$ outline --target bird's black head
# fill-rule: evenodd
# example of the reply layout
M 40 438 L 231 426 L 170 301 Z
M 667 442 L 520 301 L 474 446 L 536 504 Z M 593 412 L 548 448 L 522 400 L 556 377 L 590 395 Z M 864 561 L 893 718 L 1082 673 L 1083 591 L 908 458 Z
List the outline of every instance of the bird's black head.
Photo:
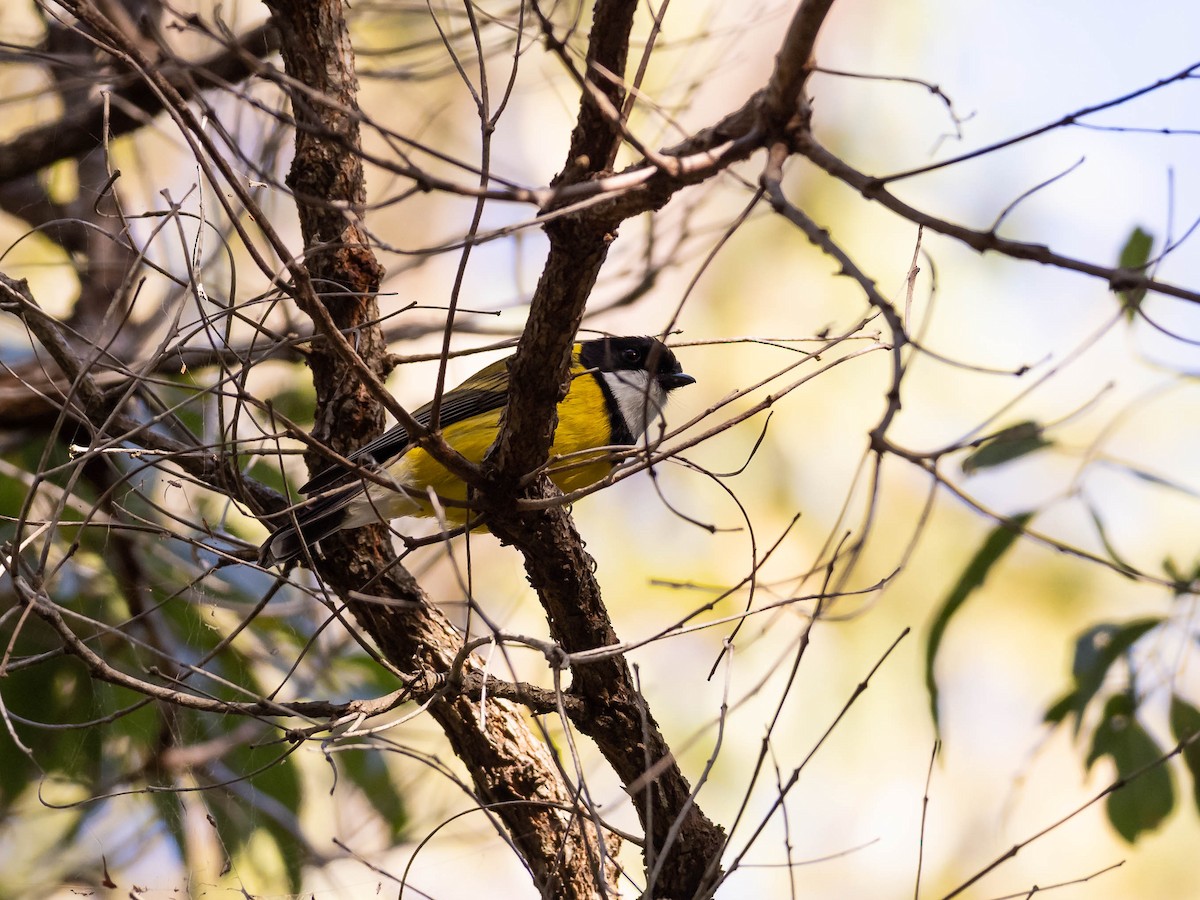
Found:
M 666 392 L 696 382 L 693 377 L 684 373 L 680 364 L 673 352 L 660 341 L 649 336 L 631 336 L 627 337 L 609 337 L 586 341 L 581 344 L 580 361 L 584 367 L 602 372 L 645 372 L 653 376 L 654 381 Z
M 608 404 L 613 444 L 633 444 L 661 414 L 669 393 L 696 380 L 682 371 L 680 364 L 671 350 L 654 338 L 643 336 L 604 338 L 582 342 L 578 359 L 583 368 L 595 374 Z

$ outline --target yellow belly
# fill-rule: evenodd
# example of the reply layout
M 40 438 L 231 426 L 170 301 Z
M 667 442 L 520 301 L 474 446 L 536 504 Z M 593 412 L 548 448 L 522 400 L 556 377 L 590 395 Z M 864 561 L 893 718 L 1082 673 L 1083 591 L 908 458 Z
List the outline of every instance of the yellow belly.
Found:
M 566 397 L 558 406 L 558 425 L 550 452 L 551 457 L 568 455 L 608 445 L 610 437 L 607 408 L 599 386 L 591 375 L 575 378 Z M 444 506 L 446 517 L 450 522 L 461 523 L 466 519 L 466 485 L 421 448 L 413 448 L 388 470 L 397 483 L 423 493 L 431 486 L 441 500 L 457 504 Z M 473 463 L 481 462 L 497 433 L 501 410 L 496 411 L 445 427 L 442 432 L 446 442 Z M 552 480 L 563 492 L 570 492 L 591 485 L 608 475 L 613 468 L 607 453 L 602 451 L 594 454 L 573 456 L 552 468 L 549 473 Z M 433 515 L 429 501 L 394 492 L 392 497 L 382 496 L 384 489 L 378 486 L 369 489 L 371 500 L 384 517 L 407 515 Z

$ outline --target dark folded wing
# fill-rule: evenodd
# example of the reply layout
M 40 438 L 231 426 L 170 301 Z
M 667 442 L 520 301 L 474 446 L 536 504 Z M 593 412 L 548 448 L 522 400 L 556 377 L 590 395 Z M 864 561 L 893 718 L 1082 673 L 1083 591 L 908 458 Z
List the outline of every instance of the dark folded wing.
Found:
M 493 411 L 503 406 L 507 399 L 507 358 L 491 365 L 477 373 L 444 397 L 439 417 L 439 425 L 443 428 L 484 413 Z M 396 425 L 379 437 L 360 448 L 347 458 L 358 467 L 385 467 L 408 450 L 411 444 L 407 430 L 401 425 Z M 337 463 L 322 470 L 299 489 L 300 493 L 310 495 L 323 492 L 346 482 L 355 475 L 355 471 Z M 432 404 L 426 404 L 412 415 L 421 426 L 428 426 L 431 420 Z

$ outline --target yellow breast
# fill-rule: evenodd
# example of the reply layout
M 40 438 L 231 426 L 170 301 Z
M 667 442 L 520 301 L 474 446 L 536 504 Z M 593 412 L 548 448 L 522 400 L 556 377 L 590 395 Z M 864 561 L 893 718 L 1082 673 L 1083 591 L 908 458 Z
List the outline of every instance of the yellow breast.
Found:
M 558 407 L 558 425 L 550 452 L 551 457 L 564 456 L 593 448 L 608 446 L 611 442 L 611 431 L 606 401 L 594 375 L 586 374 L 575 378 L 567 395 Z M 561 490 L 568 493 L 593 484 L 608 475 L 613 468 L 606 452 L 576 457 L 563 461 L 550 469 L 550 477 Z
M 551 457 L 567 455 L 610 444 L 610 429 L 605 399 L 595 378 L 589 374 L 575 378 L 567 395 L 558 407 L 558 425 L 550 452 Z M 399 483 L 421 491 L 431 486 L 439 497 L 462 505 L 466 500 L 466 485 L 421 448 L 413 448 L 390 468 L 390 474 Z M 443 428 L 443 438 L 468 460 L 475 463 L 481 462 L 497 433 L 501 411 L 497 410 Z M 550 469 L 550 477 L 561 490 L 569 492 L 588 486 L 605 477 L 613 469 L 607 453 L 599 452 L 589 456 L 573 456 Z M 433 515 L 429 502 L 418 499 L 411 503 L 404 501 L 407 509 L 397 515 Z M 447 520 L 460 524 L 466 518 L 464 506 L 445 507 Z M 368 489 L 376 503 L 384 498 L 377 496 L 377 489 Z

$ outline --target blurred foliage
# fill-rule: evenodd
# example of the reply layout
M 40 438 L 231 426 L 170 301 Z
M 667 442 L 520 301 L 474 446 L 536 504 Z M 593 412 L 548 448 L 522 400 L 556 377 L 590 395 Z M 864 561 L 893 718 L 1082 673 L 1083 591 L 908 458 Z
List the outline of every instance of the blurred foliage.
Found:
M 1177 753 L 1194 780 L 1196 812 L 1200 812 L 1200 713 L 1182 697 L 1171 692 L 1170 729 L 1179 744 L 1173 752 L 1140 723 L 1140 717 L 1162 720 L 1160 690 L 1137 690 L 1140 667 L 1136 647 L 1177 626 L 1162 617 L 1147 617 L 1122 623 L 1102 623 L 1088 628 L 1076 640 L 1072 669 L 1073 687 L 1045 710 L 1044 721 L 1055 726 L 1070 722 L 1076 738 L 1084 737 L 1090 748 L 1084 762 L 1088 770 L 1102 757 L 1111 760 L 1118 778 L 1106 795 L 1106 814 L 1115 831 L 1129 843 L 1157 828 L 1176 806 L 1169 758 Z M 925 657 L 926 683 L 935 730 L 939 726 L 936 660 L 949 623 L 982 584 L 1030 522 L 1034 513 L 1025 513 L 999 525 L 991 531 L 938 608 L 930 628 Z M 1168 563 L 1164 568 L 1179 586 L 1194 583 L 1196 573 L 1185 579 Z M 1184 622 L 1185 639 L 1196 639 L 1190 625 Z M 1088 712 L 1099 703 L 1098 717 L 1089 718 Z
M 1138 226 L 1133 229 L 1119 255 L 1118 264 L 1120 268 L 1139 275 L 1146 275 L 1153 247 L 1153 235 Z M 1117 292 L 1127 321 L 1132 322 L 1136 318 L 1147 292 L 1145 285 L 1130 289 L 1122 289 Z
M 1105 704 L 1100 721 L 1093 734 L 1092 746 L 1085 762 L 1089 768 L 1101 757 L 1111 757 L 1116 769 L 1118 778 L 1117 786 L 1106 796 L 1106 808 L 1110 822 L 1123 838 L 1132 843 L 1143 833 L 1157 828 L 1174 807 L 1175 799 L 1170 769 L 1162 764 L 1164 751 L 1137 720 L 1137 699 L 1126 693 L 1111 696 Z
M 1146 290 L 1118 276 L 1098 287 L 1090 300 L 1075 298 L 1056 281 L 1043 294 L 1019 279 L 992 277 L 1012 264 L 987 253 L 987 269 L 957 269 L 957 249 L 927 232 L 919 267 L 933 273 L 933 262 L 943 268 L 925 297 L 923 280 L 909 282 L 905 325 L 919 341 L 904 346 L 904 392 L 895 384 L 915 444 L 946 428 L 980 435 L 978 421 L 1016 421 L 970 444 L 953 445 L 963 453 L 959 471 L 975 482 L 1004 482 L 998 512 L 980 544 L 947 563 L 944 548 L 936 548 L 938 570 L 951 584 L 934 606 L 923 661 L 930 717 L 940 732 L 939 699 L 947 684 L 938 681 L 950 630 L 986 587 L 995 588 L 1035 515 L 1040 525 L 1059 511 L 1050 507 L 1075 503 L 1084 527 L 1067 535 L 1056 548 L 1094 553 L 1094 568 L 1111 561 L 1116 582 L 1161 591 L 1161 603 L 1130 616 L 1098 615 L 1083 623 L 1071 620 L 1069 683 L 1044 713 L 1044 723 L 1073 739 L 1084 771 L 1113 769 L 1118 780 L 1104 798 L 1108 820 L 1124 841 L 1136 841 L 1158 828 L 1176 807 L 1176 778 L 1190 778 L 1193 805 L 1200 811 L 1200 712 L 1182 677 L 1186 651 L 1164 665 L 1159 647 L 1170 640 L 1190 648 L 1197 641 L 1191 606 L 1200 579 L 1200 563 L 1176 563 L 1160 546 L 1179 533 L 1190 533 L 1165 516 L 1161 521 L 1137 518 L 1141 508 L 1120 493 L 1132 482 L 1138 489 L 1193 501 L 1200 493 L 1186 484 L 1191 460 L 1161 469 L 1103 454 L 1101 445 L 1146 404 L 1146 383 L 1130 378 L 1134 386 L 1129 404 L 1075 444 L 1062 423 L 1076 415 L 1022 405 L 1035 386 L 1064 409 L 1090 412 L 1091 397 L 1109 377 L 1117 378 L 1111 347 L 1066 398 L 1024 380 L 1013 390 L 1008 376 L 1025 374 L 1024 364 L 1005 370 L 1010 354 L 1050 346 L 1054 360 L 1078 359 L 1094 346 L 1070 330 L 1091 330 L 1090 315 L 1130 324 L 1116 330 L 1156 378 L 1193 384 L 1195 340 L 1186 337 L 1192 322 L 1163 317 L 1178 333 L 1149 320 Z M 324 597 L 299 575 L 264 608 L 258 606 L 279 585 L 273 577 L 244 565 L 215 570 L 216 549 L 245 549 L 261 539 L 263 527 L 219 492 L 163 473 L 157 460 L 123 454 L 131 445 L 98 462 L 73 466 L 70 445 L 91 443 L 87 429 L 57 421 L 47 433 L 5 433 L 2 460 L 23 476 L 0 470 L 0 543 L 25 540 L 40 583 L 59 606 L 73 630 L 114 669 L 154 683 L 224 700 L 317 698 L 331 701 L 376 697 L 394 691 L 397 680 L 348 637 L 339 624 L 331 624 Z M 102 863 L 89 858 L 80 868 L 78 846 L 85 827 L 105 820 L 128 792 L 150 823 L 130 844 L 166 835 L 185 867 L 212 836 L 194 823 L 198 806 L 215 834 L 226 868 L 262 849 L 277 852 L 284 877 L 276 892 L 298 892 L 304 867 L 323 855 L 310 845 L 305 820 L 327 799 L 305 778 L 299 742 L 289 730 L 311 724 L 283 717 L 216 715 L 150 699 L 93 677 L 82 662 L 64 653 L 59 637 L 47 624 L 17 605 L 10 581 L 0 579 L 0 643 L 5 648 L 0 693 L 10 730 L 0 729 L 0 859 L 12 859 L 17 830 L 31 843 L 42 842 L 35 869 L 42 886 L 84 873 L 98 886 Z M 764 374 L 765 344 L 785 345 L 801 354 L 836 362 L 836 347 L 813 337 L 831 335 L 862 315 L 862 289 L 849 278 L 831 278 L 829 260 L 804 242 L 785 219 L 758 212 L 731 226 L 758 183 L 758 163 L 720 179 L 735 192 L 688 200 L 696 217 L 671 204 L 660 214 L 624 223 L 604 283 L 598 285 L 592 313 L 637 284 L 619 306 L 641 299 L 653 287 L 662 304 L 615 313 L 588 322 L 601 329 L 631 322 L 648 331 L 666 321 L 665 308 L 691 301 L 686 317 L 669 319 L 686 330 L 695 358 L 709 352 L 711 399 L 742 389 Z M 298 443 L 278 437 L 286 432 L 282 419 L 307 428 L 314 404 L 309 372 L 286 361 L 303 355 L 307 338 L 301 318 L 281 304 L 262 314 L 261 297 L 272 295 L 271 276 L 255 271 L 215 202 L 196 219 L 203 222 L 208 251 L 195 244 L 161 248 L 180 236 L 191 239 L 193 222 L 182 225 L 179 236 L 146 238 L 132 226 L 147 266 L 129 273 L 140 303 L 129 321 L 168 321 L 172 314 L 226 352 L 223 362 L 178 365 L 167 340 L 157 352 L 149 349 L 163 332 L 149 329 L 145 353 L 161 352 L 170 365 L 148 368 L 128 409 L 165 433 L 193 437 L 195 445 L 227 456 L 240 472 L 294 497 Z M 420 345 L 422 321 L 434 321 L 439 334 L 447 286 L 461 257 L 410 248 L 472 247 L 459 323 L 474 321 L 464 311 L 519 311 L 528 295 L 530 273 L 523 270 L 542 251 L 541 236 L 526 238 L 530 208 L 489 206 L 486 228 L 511 229 L 509 241 L 478 241 L 460 231 L 474 197 L 441 195 L 416 181 L 374 169 L 368 179 L 371 232 L 394 279 L 381 293 L 397 305 L 385 313 L 387 327 L 405 326 L 398 348 L 417 357 L 434 345 Z M 464 91 L 456 61 L 447 54 L 448 46 L 463 52 L 464 71 L 476 70 L 469 27 L 459 11 L 440 10 L 438 23 L 421 7 L 365 6 L 351 26 L 363 76 L 366 139 L 386 159 L 398 148 L 432 172 L 472 182 L 479 169 L 472 88 Z M 792 393 L 777 390 L 779 382 L 766 378 L 762 393 L 773 392 L 774 433 L 754 460 L 758 482 L 738 481 L 736 499 L 757 498 L 746 505 L 748 523 L 760 526 L 771 514 L 787 521 L 801 511 L 813 546 L 824 538 L 818 534 L 830 521 L 851 521 L 828 513 L 862 486 L 829 474 L 857 452 L 871 426 L 854 417 L 873 412 L 885 385 L 875 377 L 848 374 L 851 365 L 823 387 Z M 746 23 L 717 22 L 716 6 L 699 12 L 713 20 L 690 32 L 671 18 L 642 87 L 630 129 L 643 138 L 658 131 L 665 143 L 726 113 L 749 60 L 769 62 L 778 46 L 776 33 L 758 47 L 735 40 Z M 528 59 L 528 73 L 513 81 L 513 118 L 505 120 L 497 134 L 493 185 L 543 183 L 562 162 L 561 148 L 546 138 L 569 134 L 573 84 L 535 38 L 512 55 L 517 29 L 499 13 L 479 45 L 493 60 Z M 882 92 L 904 86 L 823 76 L 814 82 L 817 112 L 827 147 L 890 172 L 906 157 L 926 165 L 929 124 L 914 125 L 902 103 L 881 102 Z M 913 222 L 897 216 L 890 227 L 877 220 L 889 218 L 878 204 L 855 208 L 847 186 L 807 165 L 788 165 L 789 188 L 804 199 L 804 208 L 884 286 L 912 256 Z M 398 843 L 411 825 L 395 746 L 372 734 L 317 738 L 333 773 L 333 802 Z M 221 98 L 237 113 L 210 120 L 230 129 L 231 146 L 251 150 L 242 161 L 274 223 L 294 221 L 279 163 L 292 134 L 269 113 L 283 101 L 256 82 L 254 92 Z M 147 221 L 178 225 L 194 214 L 163 185 L 194 185 L 196 159 L 159 150 L 162 134 L 117 140 L 114 160 L 128 165 L 113 194 Z M 1080 258 L 1108 257 L 1124 237 L 1116 262 L 1123 274 L 1144 276 L 1184 241 L 1169 230 L 1158 260 L 1154 236 L 1146 227 L 1129 227 L 1125 209 L 1111 217 L 1103 251 L 1087 244 L 1082 215 L 1065 223 L 1061 240 L 1085 247 Z M 641 552 L 662 547 L 661 531 L 647 527 L 652 489 L 633 496 L 625 517 L 612 516 L 625 543 L 641 543 L 636 560 L 623 559 L 604 574 L 640 599 L 645 577 L 661 577 L 665 554 Z M 79 253 L 77 259 L 32 227 L 33 241 L 14 236 L 6 253 L 40 244 L 24 258 L 39 277 L 54 269 L 60 280 L 42 298 L 66 321 L 70 304 L 90 272 Z M 933 194 L 938 171 L 923 182 L 930 185 L 930 208 L 967 221 L 980 203 L 1000 197 L 1029 172 L 1009 155 L 993 175 Z M 676 581 L 736 582 L 707 530 L 700 538 L 682 529 L 679 546 L 694 540 L 702 548 L 677 566 Z M 1040 477 L 1052 494 L 1068 481 L 1048 467 L 1079 458 L 1088 474 L 1102 468 L 1118 474 L 1121 484 L 1085 497 L 1082 474 L 1048 502 L 1025 502 L 1024 490 L 1038 490 Z M 549 11 L 547 30 L 585 55 L 590 10 L 566 3 Z M 95 185 L 80 186 L 75 161 L 61 161 L 45 174 L 53 196 L 86 196 L 90 206 Z M 912 46 L 924 65 L 929 46 L 890 37 L 882 45 L 844 39 L 821 48 L 832 57 L 860 44 L 873 54 Z M 60 804 L 69 824 L 30 838 L 30 803 Z M 667 682 L 675 697 L 682 690 L 678 679 L 690 663 L 678 649 L 683 641 L 661 643 Z M 0 864 L 0 894 L 24 897 L 30 875 Z M 1144 547 L 1129 549 L 1131 532 L 1151 533 L 1163 575 L 1148 575 Z M 1143 330 L 1189 354 L 1178 365 L 1142 347 Z M 19 340 L 4 346 L 4 365 L 31 358 L 31 340 L 18 326 Z M 734 432 L 723 448 L 720 440 L 704 442 L 739 458 L 712 471 L 734 471 L 743 458 L 728 449 L 739 442 L 745 448 L 754 442 Z M 698 721 L 697 704 L 667 706 L 689 734 Z M 914 502 L 903 513 L 915 548 L 926 523 Z M 1143 193 L 1145 178 L 1108 179 L 1104 195 L 1130 188 Z M 692 103 L 694 93 L 710 84 L 719 88 L 716 108 Z M 22 102 L 9 103 L 19 128 L 39 120 Z M 489 317 L 479 331 L 493 338 L 514 328 Z M 640 627 L 652 621 L 651 604 L 632 600 Z M 784 580 L 762 586 L 763 594 L 783 604 Z M 1195 421 L 1185 402 L 1166 415 L 1179 423 Z M 895 536 L 854 535 L 874 551 Z M 922 393 L 923 370 L 951 361 Z M 773 564 L 809 553 L 785 544 Z M 891 481 L 878 497 L 911 499 Z M 788 620 L 762 630 L 782 643 Z M 1152 443 L 1136 427 L 1129 443 L 1146 450 Z M 680 616 L 701 614 L 680 591 Z M 706 522 L 711 511 L 695 501 L 688 511 Z M 398 318 L 419 303 L 427 320 Z M 41 91 L 40 102 L 53 107 L 59 100 L 52 89 Z M 759 659 L 739 646 L 744 672 Z M 5 96 L 37 99 L 27 85 Z M 953 297 L 932 315 L 934 294 Z M 639 154 L 624 146 L 616 168 Z M 267 341 L 278 342 L 269 356 L 254 358 Z M 755 753 L 762 729 L 730 727 L 753 735 Z M 827 564 L 832 577 L 838 563 L 818 558 L 814 572 Z M 947 466 L 936 474 L 957 491 Z M 938 454 L 909 459 L 938 466 Z M 53 525 L 53 535 L 35 533 L 43 521 Z M 1025 659 L 1007 660 L 1012 669 L 1031 666 Z M 905 15 L 878 3 L 879 15 Z M 27 511 L 25 527 L 18 533 L 16 517 Z M 1054 210 L 1064 216 L 1079 197 Z M 254 171 L 254 152 L 262 157 L 263 171 Z M 849 57 L 850 68 L 875 68 Z M 182 34 L 189 25 L 181 19 L 171 26 Z M 458 582 L 442 596 L 459 598 Z M 846 329 L 855 342 L 870 334 Z M 1019 238 L 1040 240 L 1034 227 Z M 248 346 L 237 346 L 239 336 L 252 335 Z M 86 508 L 96 515 L 85 528 Z
M 935 730 L 939 729 L 938 686 L 936 676 L 936 660 L 946 631 L 952 618 L 961 611 L 965 603 L 984 583 L 989 573 L 1013 545 L 1033 518 L 1034 513 L 1022 513 L 995 527 L 969 562 L 937 610 L 930 626 L 925 655 L 925 678 Z
M 68 852 L 86 822 L 102 819 L 108 799 L 130 792 L 153 807 L 182 860 L 189 858 L 190 834 L 177 792 L 187 791 L 203 805 L 229 863 L 264 836 L 274 845 L 286 872 L 286 890 L 299 891 L 304 863 L 315 858 L 300 822 L 307 803 L 301 775 L 282 724 L 164 704 L 93 677 L 78 658 L 64 654 L 58 634 L 37 616 L 16 616 L 15 596 L 0 583 L 0 599 L 7 613 L 0 628 L 7 664 L 0 691 L 12 730 L 0 737 L 0 822 L 9 818 L 35 784 L 49 801 L 71 795 L 72 826 L 48 836 L 37 878 L 49 886 L 70 875 L 79 861 Z M 136 533 L 92 527 L 79 531 L 73 555 L 57 561 L 47 585 L 79 635 L 112 669 L 212 698 L 239 701 L 275 694 L 281 683 L 335 697 L 368 697 L 395 690 L 394 680 L 351 642 L 332 654 L 320 648 L 311 604 L 293 605 L 290 613 L 259 612 L 251 629 L 230 641 L 273 580 L 263 573 L 231 568 L 199 580 L 195 558 L 183 542 L 161 539 L 154 554 L 139 554 L 131 572 L 113 563 Z M 347 778 L 338 791 L 361 793 L 394 839 L 404 832 L 408 816 L 386 754 L 360 749 L 336 754 L 336 763 Z M 155 495 L 159 476 L 149 469 L 137 475 L 138 490 L 124 497 L 122 519 L 155 514 L 143 498 Z M 19 509 L 27 490 L 18 480 L 0 476 L 4 510 Z M 33 468 L 40 450 L 31 446 L 8 457 Z M 0 896 L 20 896 L 15 884 L 7 884 L 0 866 Z M 85 479 L 74 485 L 74 497 L 86 500 L 89 496 Z M 13 839 L 0 825 L 0 855 Z M 137 470 L 136 460 L 105 477 Z M 12 872 L 27 889 L 30 871 Z
M 1017 459 L 1042 449 L 1052 446 L 1053 442 L 1045 437 L 1041 425 L 1034 421 L 1026 421 L 1005 428 L 982 441 L 977 448 L 964 459 L 961 466 L 963 473 L 969 476 L 983 469 L 995 467 Z
M 1163 745 L 1142 723 L 1141 719 L 1163 720 L 1160 689 L 1138 690 L 1142 666 L 1138 646 L 1149 644 L 1176 626 L 1168 619 L 1149 617 L 1122 623 L 1103 623 L 1086 630 L 1077 640 L 1072 669 L 1074 686 L 1044 712 L 1045 721 L 1055 726 L 1071 721 L 1074 735 L 1091 745 L 1084 764 L 1090 769 L 1100 758 L 1110 758 L 1118 779 L 1106 799 L 1106 814 L 1117 833 L 1130 843 L 1158 827 L 1176 806 L 1170 757 L 1178 753 L 1194 781 L 1198 773 L 1196 743 L 1200 726 L 1200 717 L 1188 702 L 1171 690 L 1169 726 L 1178 744 L 1174 749 Z M 1200 814 L 1200 794 L 1194 794 L 1196 810 Z M 1098 716 L 1089 718 L 1088 711 L 1098 705 Z

